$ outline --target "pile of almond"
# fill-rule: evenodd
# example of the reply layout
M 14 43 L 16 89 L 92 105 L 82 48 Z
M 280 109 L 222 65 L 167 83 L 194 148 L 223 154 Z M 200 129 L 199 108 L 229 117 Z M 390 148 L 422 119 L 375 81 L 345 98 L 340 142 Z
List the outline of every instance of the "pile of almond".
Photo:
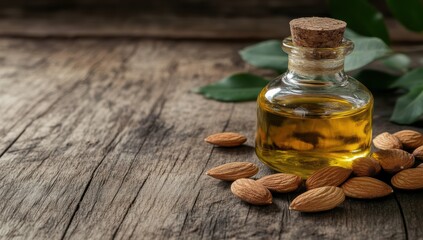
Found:
M 423 161 L 423 134 L 412 130 L 404 130 L 392 134 L 385 132 L 375 137 L 372 144 L 379 149 L 369 157 L 355 159 L 350 169 L 334 166 L 325 167 L 312 174 L 305 182 L 306 191 L 295 198 L 290 205 L 290 209 L 303 212 L 318 212 L 333 209 L 342 203 L 346 197 L 364 199 L 370 199 L 384 197 L 394 192 L 391 186 L 375 177 L 380 175 L 381 171 L 391 175 L 391 185 L 397 189 L 410 190 L 423 189 L 423 163 L 414 168 L 417 164 L 415 160 Z M 272 204 L 272 192 L 286 193 L 295 191 L 301 188 L 303 181 L 300 177 L 293 174 L 283 173 L 272 174 L 258 179 L 251 179 L 260 170 L 255 164 L 247 162 L 233 162 L 218 166 L 207 171 L 207 175 L 225 181 L 233 181 L 231 188 L 232 193 L 243 201 L 256 205 L 265 205 Z M 247 140 L 245 136 L 237 133 L 218 133 L 208 137 L 204 141 L 218 146 L 229 147 L 242 145 Z

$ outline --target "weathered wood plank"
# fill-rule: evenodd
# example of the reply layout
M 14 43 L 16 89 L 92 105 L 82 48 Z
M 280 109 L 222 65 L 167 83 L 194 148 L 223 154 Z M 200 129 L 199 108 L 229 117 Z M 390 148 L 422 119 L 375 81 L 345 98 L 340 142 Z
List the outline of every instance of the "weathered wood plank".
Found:
M 405 223 L 404 225 L 406 226 L 408 239 L 423 239 L 423 231 L 421 227 L 422 215 L 421 205 L 423 197 L 423 191 L 415 192 L 411 192 L 401 191 L 396 194 L 400 205 Z M 419 206 L 420 203 L 420 208 Z
M 68 92 L 73 90 L 80 81 L 84 80 L 90 68 L 103 57 L 104 52 L 94 46 L 86 51 L 79 50 L 72 41 L 66 41 L 66 50 L 63 49 L 64 45 L 53 41 L 18 41 L 8 40 L 0 42 L 0 53 L 2 57 L 2 68 L 0 68 L 0 100 L 1 104 L 0 113 L 0 143 L 0 152 L 4 152 L 8 146 L 9 147 L 31 122 L 41 117 Z M 69 61 L 69 59 L 78 59 L 78 61 Z
M 204 58 L 202 53 L 195 54 L 195 50 L 190 43 L 182 44 L 174 44 L 150 44 L 140 48 L 145 49 L 153 48 L 157 53 L 156 57 L 146 70 L 153 66 L 156 72 L 162 73 L 150 79 L 151 82 L 160 81 L 155 77 L 160 77 L 167 84 L 162 83 L 161 88 L 154 89 L 156 95 L 161 96 L 161 104 L 153 109 L 157 113 L 151 124 L 150 132 L 144 136 L 140 136 L 140 131 L 130 130 L 127 135 L 128 139 L 122 140 L 122 150 L 127 151 L 130 146 L 138 151 L 130 157 L 132 163 L 128 164 L 128 154 L 120 154 L 106 159 L 108 163 L 99 168 L 92 182 L 101 182 L 105 185 L 99 190 L 95 187 L 88 189 L 87 198 L 82 201 L 80 210 L 75 217 L 75 224 L 71 225 L 66 238 L 107 238 L 112 236 L 128 238 L 131 234 L 135 236 L 153 237 L 175 236 L 174 230 L 178 231 L 183 225 L 184 215 L 179 214 L 180 208 L 189 208 L 195 201 L 192 190 L 199 191 L 199 186 L 195 186 L 195 182 L 205 167 L 211 149 L 204 145 L 202 140 L 198 141 L 198 136 L 203 136 L 207 128 L 213 131 L 221 131 L 229 116 L 232 106 L 208 101 L 188 92 L 193 86 L 193 82 L 198 81 L 199 74 L 207 78 L 214 75 L 215 70 L 215 62 Z M 230 57 L 234 53 L 231 49 L 217 50 L 221 45 L 210 46 L 217 51 L 210 56 L 214 59 L 223 58 L 220 64 L 230 62 Z M 152 60 L 139 56 L 133 58 L 131 71 L 141 74 L 134 66 Z M 99 193 L 103 202 L 111 202 L 106 205 L 97 203 L 94 198 Z M 138 183 L 133 180 L 145 175 L 142 181 Z M 99 208 L 99 212 L 90 211 L 95 205 Z M 181 52 L 185 52 L 189 57 L 181 58 Z M 145 230 L 140 233 L 134 232 L 135 228 Z M 159 235 L 155 232 L 158 228 L 163 229 Z M 215 112 L 221 112 L 219 116 L 215 117 Z M 130 220 L 131 225 L 123 224 Z M 126 206 L 123 202 L 132 203 Z M 178 62 L 174 61 L 179 58 Z
M 58 91 L 62 90 L 62 95 L 59 100 L 41 115 L 34 119 L 17 141 L 11 146 L 1 158 L 0 165 L 1 192 L 2 200 L 0 207 L 2 213 L 0 221 L 2 226 L 0 236 L 7 238 L 11 237 L 30 238 L 58 238 L 63 234 L 73 215 L 74 209 L 78 208 L 79 201 L 97 166 L 111 150 L 119 139 L 118 135 L 131 114 L 131 109 L 127 107 L 128 102 L 120 101 L 116 111 L 112 111 L 114 97 L 109 95 L 102 100 L 106 89 L 110 89 L 116 83 L 127 83 L 116 79 L 121 66 L 128 54 L 132 54 L 133 45 L 126 44 L 119 47 L 104 43 L 100 50 L 96 46 L 97 42 L 88 41 L 78 44 L 79 54 L 84 53 L 85 57 L 80 58 L 72 53 L 73 47 L 68 48 L 65 61 L 69 66 L 60 66 L 56 72 L 42 66 L 36 71 L 32 71 L 33 75 L 42 79 L 43 74 L 54 74 L 51 81 L 65 77 L 65 82 L 72 83 L 72 88 L 54 89 Z M 31 92 L 31 78 L 22 78 L 29 86 L 19 90 Z M 74 63 L 87 65 L 74 67 Z M 121 91 L 114 91 L 112 93 L 125 94 Z M 66 44 L 60 46 L 66 48 Z M 13 50 L 8 54 L 14 54 Z
M 303 214 L 288 211 L 289 202 L 300 193 L 276 195 L 273 206 L 257 207 L 242 203 L 230 193 L 228 184 L 204 176 L 205 169 L 230 161 L 253 161 L 261 166 L 260 176 L 270 172 L 254 155 L 255 102 L 232 104 L 210 101 L 189 92 L 192 87 L 216 80 L 233 72 L 251 69 L 236 56 L 237 51 L 243 44 L 221 42 L 136 40 L 64 40 L 34 41 L 10 39 L 0 41 L 0 51 L 6 56 L 0 70 L 6 77 L 1 82 L 0 106 L 3 136 L 10 136 L 0 142 L 0 148 L 5 152 L 0 158 L 0 238 L 40 239 L 167 238 L 195 239 L 202 238 L 287 238 L 313 239 L 317 238 L 392 239 L 421 238 L 423 229 L 417 227 L 420 222 L 422 194 L 398 192 L 396 196 L 374 201 L 361 201 L 349 200 L 336 210 L 318 214 Z M 233 149 L 213 148 L 202 141 L 208 134 L 225 130 L 244 132 L 249 139 L 245 146 Z M 393 103 L 379 96 L 376 100 L 375 133 L 387 130 L 392 131 L 408 127 L 393 125 L 387 121 Z M 46 62 L 26 70 L 21 64 L 33 65 L 37 61 Z M 23 119 L 16 125 L 15 119 Z M 14 74 L 6 75 L 9 70 Z
M 273 15 L 265 14 L 259 17 L 237 16 L 225 17 L 220 15 L 194 14 L 174 14 L 163 13 L 153 14 L 144 10 L 130 10 L 98 11 L 78 9 L 74 10 L 48 11 L 44 12 L 20 12 L 22 11 L 0 13 L 4 16 L 0 22 L 0 37 L 32 37 L 36 38 L 53 37 L 126 37 L 137 38 L 141 37 L 183 39 L 281 39 L 290 35 L 289 26 L 289 21 L 296 16 L 291 13 L 285 15 L 281 14 Z M 413 42 L 418 44 L 422 42 L 423 38 L 422 34 L 415 33 L 406 29 L 396 21 L 388 18 L 386 21 L 392 42 Z M 308 16 L 306 12 L 297 16 Z
M 4 8 L 20 8 L 45 9 L 45 10 L 69 8 L 96 9 L 106 10 L 115 9 L 136 10 L 143 12 L 149 11 L 185 14 L 189 13 L 206 14 L 223 14 L 256 16 L 274 14 L 289 14 L 309 12 L 315 14 L 327 11 L 324 0 L 307 0 L 287 1 L 261 0 L 245 0 L 241 2 L 237 1 L 213 0 L 194 1 L 192 0 L 177 0 L 173 1 L 163 0 L 156 0 L 153 2 L 146 0 L 34 0 L 30 2 L 23 0 L 17 0 L 13 1 L 5 0 L 0 0 L 0 6 Z

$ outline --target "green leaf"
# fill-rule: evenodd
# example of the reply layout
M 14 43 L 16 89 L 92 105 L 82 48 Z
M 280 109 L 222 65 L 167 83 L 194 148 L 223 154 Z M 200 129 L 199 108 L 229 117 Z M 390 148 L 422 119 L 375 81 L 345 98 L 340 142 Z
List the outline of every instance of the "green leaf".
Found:
M 193 91 L 203 95 L 208 98 L 214 99 L 219 101 L 228 102 L 236 102 L 256 100 L 257 97 L 263 87 L 267 85 L 268 81 L 261 77 L 254 75 L 246 73 L 237 73 L 225 78 L 218 82 L 195 89 Z
M 400 97 L 397 101 L 392 115 L 390 120 L 397 123 L 402 124 L 410 124 L 415 122 L 419 120 L 423 115 L 423 85 L 421 85 L 413 89 L 406 94 Z
M 354 49 L 352 53 L 346 57 L 344 68 L 345 68 L 345 71 L 350 71 L 358 69 L 366 65 L 379 58 L 384 57 L 391 53 L 392 51 L 383 41 L 378 38 L 372 37 L 365 37 L 356 35 L 352 37 L 352 33 L 350 30 L 349 35 L 354 44 Z
M 239 53 L 243 60 L 256 67 L 275 70 L 280 73 L 284 72 L 287 69 L 288 57 L 286 53 L 282 51 L 281 46 L 281 41 L 275 40 L 268 40 L 242 49 Z
M 383 91 L 389 89 L 389 87 L 398 77 L 385 72 L 374 70 L 369 69 L 365 69 L 354 75 L 354 79 L 355 78 L 361 82 L 368 88 L 373 91 Z
M 361 38 L 366 37 L 361 35 L 360 35 L 352 30 L 348 28 L 346 28 L 344 33 L 344 37 L 347 38 L 351 40 L 359 38 Z
M 397 87 L 408 89 L 412 89 L 416 87 L 423 86 L 423 68 L 416 68 L 401 77 L 390 86 L 394 88 Z
M 398 71 L 402 73 L 406 73 L 409 69 L 410 68 L 411 60 L 407 55 L 399 53 L 398 53 L 390 56 L 381 60 L 382 63 L 387 67 L 393 70 Z
M 348 27 L 360 34 L 368 36 L 373 36 L 382 39 L 385 43 L 389 44 L 389 37 L 388 32 L 383 20 L 383 15 L 379 12 L 366 0 L 330 0 L 329 5 L 330 11 L 333 17 L 346 21 L 348 25 Z
M 387 0 L 387 4 L 395 17 L 397 19 L 406 27 L 411 30 L 416 32 L 423 31 L 423 1 L 419 0 Z

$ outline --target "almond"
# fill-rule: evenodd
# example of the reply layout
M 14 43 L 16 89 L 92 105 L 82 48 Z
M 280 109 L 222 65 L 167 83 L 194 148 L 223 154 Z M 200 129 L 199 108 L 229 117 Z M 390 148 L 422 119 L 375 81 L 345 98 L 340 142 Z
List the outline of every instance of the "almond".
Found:
M 400 140 L 395 136 L 387 132 L 385 132 L 380 134 L 373 139 L 373 145 L 379 149 L 385 150 L 388 149 L 400 149 L 402 148 L 402 144 Z
M 422 163 L 420 164 L 415 168 L 423 168 L 423 163 Z
M 390 173 L 395 173 L 404 169 L 411 168 L 414 164 L 414 156 L 411 154 L 403 150 L 397 149 L 393 149 L 389 150 L 381 150 L 373 153 L 372 157 L 378 161 L 383 169 L 387 172 Z
M 332 186 L 324 186 L 326 187 L 321 187 L 310 190 L 298 196 L 294 199 L 290 205 L 289 209 L 304 212 L 316 212 L 329 210 L 334 208 L 339 205 L 345 200 L 345 196 L 343 191 L 341 188 Z
M 272 191 L 277 192 L 285 193 L 294 191 L 298 189 L 301 185 L 302 181 L 301 177 L 298 176 L 293 174 L 279 173 L 278 174 L 274 174 L 263 177 L 256 181 L 260 183 L 268 189 Z
M 400 189 L 409 190 L 423 189 L 423 168 L 421 167 L 417 167 L 419 168 L 407 169 L 398 173 L 392 177 L 391 182 L 393 186 Z
M 306 180 L 306 185 L 307 189 L 311 189 L 326 186 L 338 186 L 344 182 L 350 175 L 352 171 L 351 169 L 348 169 L 336 166 L 329 166 L 316 171 Z
M 342 186 L 343 191 L 347 197 L 365 199 L 370 199 L 382 197 L 386 196 L 392 193 L 393 189 L 387 184 L 377 179 L 369 177 L 354 177 L 345 182 Z
M 419 159 L 423 160 L 423 145 L 419 147 L 414 150 L 413 153 L 412 153 L 414 157 Z
M 392 134 L 395 136 L 400 140 L 404 148 L 411 149 L 413 149 L 418 148 L 418 147 L 423 145 L 423 135 L 420 133 L 416 131 L 410 130 L 403 130 Z
M 254 180 L 245 178 L 236 180 L 232 183 L 231 188 L 232 193 L 236 196 L 242 200 L 251 204 L 258 205 L 268 205 L 272 203 L 272 196 L 269 190 L 261 184 Z
M 230 132 L 225 132 L 221 133 L 217 133 L 209 136 L 204 140 L 208 143 L 223 147 L 233 147 L 242 145 L 248 139 L 243 135 L 238 133 Z
M 379 163 L 375 160 L 370 157 L 362 157 L 354 160 L 352 164 L 352 170 L 355 175 L 360 177 L 363 176 L 373 176 L 379 173 L 381 169 L 381 167 Z
M 246 178 L 250 177 L 254 175 L 258 172 L 259 168 L 255 164 L 247 162 L 232 162 L 215 167 L 207 171 L 206 174 L 214 178 L 227 181 L 233 181 L 242 178 Z

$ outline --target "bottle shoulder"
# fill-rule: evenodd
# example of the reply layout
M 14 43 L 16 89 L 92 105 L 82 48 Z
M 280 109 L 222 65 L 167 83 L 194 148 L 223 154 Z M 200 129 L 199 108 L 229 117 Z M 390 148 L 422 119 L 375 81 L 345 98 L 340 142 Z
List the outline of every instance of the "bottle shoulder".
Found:
M 285 74 L 273 80 L 262 90 L 258 98 L 258 103 L 260 107 L 272 109 L 276 111 L 288 112 L 295 111 L 302 111 L 305 113 L 310 113 L 318 108 L 322 115 L 328 114 L 330 115 L 348 111 L 357 111 L 357 109 L 365 108 L 368 109 L 373 107 L 373 97 L 370 91 L 361 83 L 357 80 L 349 76 L 340 84 L 323 84 L 322 81 L 316 81 L 310 80 L 293 83 L 285 80 L 286 76 Z
M 346 79 L 338 84 L 333 82 L 327 83 L 323 81 L 319 80 L 312 80 L 300 81 L 293 83 L 285 80 L 287 75 L 283 74 L 272 80 L 262 90 L 260 95 L 265 98 L 269 100 L 274 98 L 295 95 L 295 96 L 304 95 L 333 95 L 342 97 L 346 99 L 360 99 L 367 102 L 373 99 L 371 91 L 359 81 L 349 76 L 346 76 Z

